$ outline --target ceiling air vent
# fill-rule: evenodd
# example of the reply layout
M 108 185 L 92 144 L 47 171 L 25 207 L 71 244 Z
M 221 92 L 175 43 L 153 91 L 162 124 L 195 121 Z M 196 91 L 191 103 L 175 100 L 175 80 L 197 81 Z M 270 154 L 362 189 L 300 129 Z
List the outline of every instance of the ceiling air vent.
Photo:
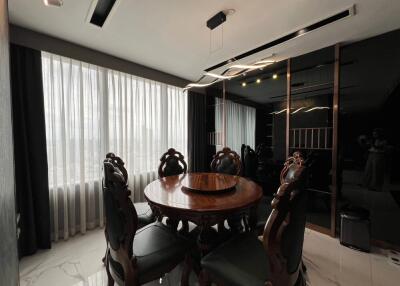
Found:
M 92 8 L 89 10 L 92 12 L 89 21 L 90 23 L 95 25 L 99 27 L 103 27 L 104 24 L 108 18 L 111 12 L 117 1 L 118 0 L 94 0 L 92 4 Z
M 327 18 L 321 20 L 315 23 L 300 29 L 263 45 L 246 52 L 235 57 L 215 65 L 206 69 L 205 71 L 208 72 L 224 66 L 235 61 L 240 60 L 262 51 L 273 47 L 306 34 L 313 31 L 326 26 L 333 23 L 345 18 L 355 15 L 355 7 L 354 5 L 349 8 Z

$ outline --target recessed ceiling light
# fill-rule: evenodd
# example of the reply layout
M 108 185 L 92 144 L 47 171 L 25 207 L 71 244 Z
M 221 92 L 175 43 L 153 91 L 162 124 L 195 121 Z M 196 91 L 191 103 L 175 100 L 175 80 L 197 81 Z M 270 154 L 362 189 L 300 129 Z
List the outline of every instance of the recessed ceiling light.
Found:
M 242 87 L 245 87 L 247 85 L 246 82 L 242 82 Z
M 275 79 L 279 78 L 278 77 L 278 75 L 277 74 L 273 74 L 272 78 Z
M 232 15 L 237 11 L 234 9 L 227 9 L 223 11 L 226 16 Z
M 259 84 L 261 81 L 261 79 L 257 79 L 256 82 L 257 83 Z
M 43 0 L 44 5 L 48 6 L 61 7 L 63 4 L 63 0 Z

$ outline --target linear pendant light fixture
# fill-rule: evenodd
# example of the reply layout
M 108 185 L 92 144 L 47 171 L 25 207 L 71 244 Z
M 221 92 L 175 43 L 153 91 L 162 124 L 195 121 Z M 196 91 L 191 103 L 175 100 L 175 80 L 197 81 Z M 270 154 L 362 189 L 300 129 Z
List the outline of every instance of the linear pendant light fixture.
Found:
M 219 81 L 224 80 L 229 80 L 236 77 L 240 76 L 246 72 L 251 71 L 257 69 L 262 69 L 269 65 L 270 65 L 276 62 L 273 60 L 264 59 L 251 64 L 233 64 L 222 73 L 218 74 L 209 72 L 205 72 L 203 76 L 195 83 L 190 83 L 183 89 L 185 90 L 189 89 L 193 87 L 206 87 L 211 85 Z M 207 77 L 213 79 L 209 82 L 203 83 L 200 82 Z M 273 57 L 275 55 L 273 54 L 267 58 Z
M 188 85 L 184 88 L 187 89 L 199 85 L 207 86 L 219 81 L 236 77 L 248 71 L 256 69 L 261 69 L 276 62 L 272 60 L 272 56 L 254 63 L 252 64 L 232 64 L 233 63 L 265 50 L 307 34 L 313 31 L 326 26 L 342 19 L 355 15 L 355 5 L 352 5 L 351 7 L 322 20 L 293 32 L 263 45 L 215 65 L 206 69 L 204 73 L 197 82 Z M 219 68 L 230 64 L 220 75 L 210 72 Z M 199 83 L 208 77 L 213 79 L 207 83 Z M 233 70 L 238 70 L 233 75 L 229 73 Z M 226 19 L 220 23 L 221 25 Z M 230 78 L 226 78 L 227 75 Z

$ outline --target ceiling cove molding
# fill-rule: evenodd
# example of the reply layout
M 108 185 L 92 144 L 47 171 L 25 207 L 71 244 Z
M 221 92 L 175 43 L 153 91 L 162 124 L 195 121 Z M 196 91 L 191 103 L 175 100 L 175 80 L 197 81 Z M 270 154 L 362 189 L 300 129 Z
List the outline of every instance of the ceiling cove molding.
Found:
M 107 68 L 127 73 L 137 76 L 175 86 L 184 87 L 190 82 L 182 78 L 154 69 L 129 61 L 92 49 L 76 44 L 57 38 L 14 25 L 10 25 L 10 42 L 16 44 L 52 53 L 71 58 Z

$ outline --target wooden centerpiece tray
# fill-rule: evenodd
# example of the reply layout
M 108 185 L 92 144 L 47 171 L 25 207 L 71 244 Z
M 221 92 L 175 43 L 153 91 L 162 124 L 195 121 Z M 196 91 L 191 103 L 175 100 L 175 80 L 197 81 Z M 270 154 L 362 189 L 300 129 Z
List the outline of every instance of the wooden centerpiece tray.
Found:
M 239 178 L 237 176 L 221 174 L 217 173 L 192 173 L 184 177 L 182 181 L 182 189 L 191 191 L 207 193 L 218 193 L 233 190 L 237 183 Z

